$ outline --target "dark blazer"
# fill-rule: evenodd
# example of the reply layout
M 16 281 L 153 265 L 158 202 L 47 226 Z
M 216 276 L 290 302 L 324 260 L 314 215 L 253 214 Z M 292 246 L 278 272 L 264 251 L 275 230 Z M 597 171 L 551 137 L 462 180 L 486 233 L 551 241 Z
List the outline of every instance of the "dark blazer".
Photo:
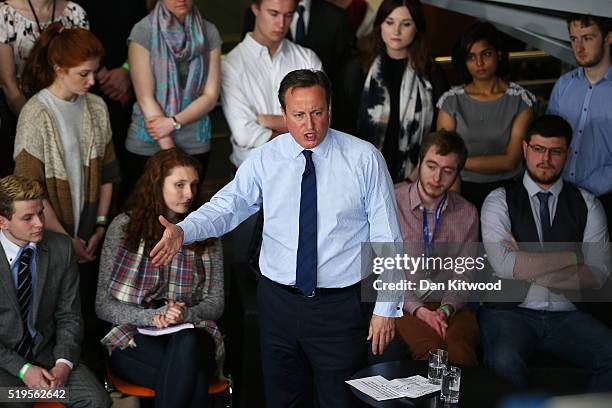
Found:
M 353 40 L 347 23 L 346 14 L 344 10 L 324 0 L 312 0 L 311 3 L 310 13 L 304 46 L 313 50 L 322 61 L 323 69 L 333 81 L 337 74 L 349 57 Z M 245 13 L 243 31 L 243 35 L 253 30 L 254 26 L 254 16 L 249 6 Z M 287 35 L 287 38 L 293 41 L 290 30 Z
M 47 367 L 53 367 L 57 358 L 65 358 L 77 366 L 80 353 L 80 343 L 83 337 L 79 291 L 79 273 L 70 238 L 64 235 L 45 230 L 45 237 L 37 246 L 37 277 L 35 287 L 35 294 L 32 305 L 34 326 L 37 333 L 34 343 L 33 354 L 35 363 Z M 26 330 L 21 319 L 15 286 L 12 279 L 9 264 L 2 246 L 0 244 L 0 367 L 15 376 L 27 361 L 14 350 Z

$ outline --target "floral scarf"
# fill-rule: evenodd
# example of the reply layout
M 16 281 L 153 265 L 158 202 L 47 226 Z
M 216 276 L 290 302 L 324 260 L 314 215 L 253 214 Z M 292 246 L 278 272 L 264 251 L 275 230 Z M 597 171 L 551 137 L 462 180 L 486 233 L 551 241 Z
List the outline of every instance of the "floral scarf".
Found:
M 201 95 L 201 89 L 207 76 L 208 64 L 208 56 L 202 18 L 196 6 L 186 15 L 182 24 L 164 5 L 162 1 L 158 1 L 156 6 L 149 15 L 152 27 L 151 36 L 150 65 L 155 79 L 155 98 L 167 117 L 172 117 L 187 107 L 190 103 Z M 205 141 L 211 138 L 210 118 L 206 116 L 199 121 L 200 128 L 197 133 L 198 141 Z M 187 78 L 181 90 L 179 64 L 187 64 L 187 68 L 183 67 L 187 73 Z M 144 141 L 155 143 L 145 131 L 140 133 Z
M 433 119 L 434 111 L 432 100 L 432 87 L 429 81 L 421 77 L 409 63 L 404 72 L 401 84 L 399 106 L 400 115 L 399 154 L 401 162 L 399 169 L 399 175 L 392 175 L 392 179 L 406 179 L 417 165 L 411 161 L 411 156 L 415 157 L 414 150 L 419 149 L 422 139 L 430 130 Z M 361 137 L 369 141 L 382 151 L 387 130 L 391 106 L 390 96 L 384 80 L 381 68 L 381 56 L 374 60 L 366 78 L 361 98 L 358 128 Z

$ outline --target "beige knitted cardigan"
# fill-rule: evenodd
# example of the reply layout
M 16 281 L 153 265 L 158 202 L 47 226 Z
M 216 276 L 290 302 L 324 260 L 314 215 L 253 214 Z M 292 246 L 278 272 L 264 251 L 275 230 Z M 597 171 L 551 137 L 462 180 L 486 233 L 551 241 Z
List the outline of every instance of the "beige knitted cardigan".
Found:
M 63 148 L 58 131 L 58 125 L 52 114 L 36 93 L 24 106 L 18 120 L 14 152 L 15 164 L 15 174 L 26 176 L 38 180 L 45 186 L 48 198 L 62 226 L 69 232 L 74 231 L 74 220 L 71 194 L 66 171 Z M 86 94 L 85 106 L 83 118 L 83 133 L 80 137 L 81 151 L 85 184 L 84 204 L 80 219 L 77 235 L 86 240 L 91 236 L 95 228 L 100 189 L 102 184 L 119 181 L 119 169 L 112 142 L 112 134 L 107 107 L 101 98 L 92 94 Z

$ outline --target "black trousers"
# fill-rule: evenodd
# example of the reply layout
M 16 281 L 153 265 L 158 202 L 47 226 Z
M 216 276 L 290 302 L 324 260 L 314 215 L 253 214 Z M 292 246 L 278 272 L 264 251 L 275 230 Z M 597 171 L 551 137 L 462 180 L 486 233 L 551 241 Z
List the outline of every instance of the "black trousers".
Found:
M 155 408 L 191 407 L 205 408 L 209 401 L 208 391 L 209 377 L 215 372 L 214 349 L 214 343 L 211 336 L 207 333 L 200 329 L 188 329 L 167 335 L 154 337 L 137 334 L 134 339 L 138 347 L 112 351 L 110 363 L 114 373 L 120 377 L 135 384 L 155 389 Z
M 359 285 L 343 291 L 319 294 L 309 298 L 294 293 L 262 276 L 258 288 L 262 364 L 266 402 L 268 408 L 312 407 L 313 387 L 319 408 L 347 408 L 355 406 L 349 386 L 345 383 L 356 371 L 365 366 L 368 328 L 372 305 L 361 302 Z

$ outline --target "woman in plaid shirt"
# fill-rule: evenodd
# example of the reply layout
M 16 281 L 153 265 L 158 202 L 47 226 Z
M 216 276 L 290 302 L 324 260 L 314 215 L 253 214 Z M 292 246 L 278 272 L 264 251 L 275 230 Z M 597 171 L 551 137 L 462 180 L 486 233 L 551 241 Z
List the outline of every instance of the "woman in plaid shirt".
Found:
M 215 239 L 193 244 L 184 248 L 166 268 L 152 265 L 149 253 L 164 231 L 157 218 L 161 214 L 176 222 L 180 221 L 193 207 L 199 182 L 199 162 L 179 149 L 161 150 L 149 159 L 144 172 L 127 203 L 127 211 L 117 216 L 110 225 L 102 252 L 96 300 L 96 313 L 102 319 L 115 325 L 102 341 L 111 354 L 110 364 L 115 374 L 133 383 L 155 389 L 155 407 L 206 406 L 208 383 L 224 355 L 223 342 L 214 320 L 220 316 L 224 308 L 222 250 L 220 240 Z M 196 327 L 158 336 L 140 335 L 138 328 L 150 326 L 160 329 L 168 328 L 183 323 L 191 323 Z

